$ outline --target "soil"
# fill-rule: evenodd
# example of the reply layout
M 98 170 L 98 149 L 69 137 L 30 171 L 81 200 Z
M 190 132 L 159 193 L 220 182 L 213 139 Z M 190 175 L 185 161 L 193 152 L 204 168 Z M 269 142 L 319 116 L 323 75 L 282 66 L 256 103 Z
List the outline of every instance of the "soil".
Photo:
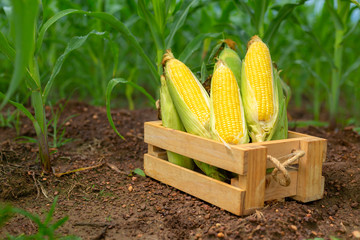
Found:
M 360 136 L 350 128 L 330 130 L 326 128 L 309 127 L 294 130 L 328 139 L 328 148 L 326 161 L 323 166 L 323 175 L 325 179 L 325 194 L 322 200 L 304 204 L 288 198 L 284 201 L 267 203 L 265 208 L 253 215 L 240 217 L 234 215 L 150 178 L 137 175 L 131 172 L 137 168 L 143 169 L 143 154 L 148 150 L 143 138 L 143 122 L 157 119 L 157 112 L 151 109 L 113 111 L 114 122 L 127 140 L 123 140 L 114 133 L 107 120 L 105 108 L 92 106 L 71 100 L 67 105 L 61 117 L 60 122 L 72 115 L 77 114 L 65 123 L 66 129 L 65 138 L 74 140 L 58 148 L 56 153 L 52 154 L 52 161 L 56 174 L 83 167 L 98 166 L 93 169 L 72 173 L 57 177 L 52 174 L 42 175 L 37 158 L 37 146 L 32 143 L 24 143 L 14 140 L 16 133 L 13 128 L 0 128 L 0 202 L 5 202 L 33 213 L 43 216 L 50 208 L 55 196 L 59 197 L 53 219 L 69 216 L 68 220 L 56 233 L 60 235 L 75 235 L 85 239 L 298 239 L 321 238 L 328 239 L 333 236 L 342 239 L 355 239 L 360 230 Z M 0 230 L 0 239 L 7 235 L 32 234 L 37 231 L 37 225 L 21 215 L 15 215 Z M 20 136 L 35 137 L 35 133 L 29 120 L 23 116 Z

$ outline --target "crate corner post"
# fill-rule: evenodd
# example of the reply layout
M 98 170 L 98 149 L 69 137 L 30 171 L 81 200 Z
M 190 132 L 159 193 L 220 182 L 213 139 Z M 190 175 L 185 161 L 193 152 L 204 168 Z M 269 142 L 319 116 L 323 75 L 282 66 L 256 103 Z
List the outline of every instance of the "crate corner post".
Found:
M 326 157 L 327 143 L 326 139 L 317 138 L 316 136 L 312 138 L 308 138 L 300 140 L 300 149 L 305 151 L 305 156 L 300 159 L 299 163 L 296 195 L 291 198 L 301 202 L 308 202 L 318 200 L 323 197 L 324 189 L 324 178 L 322 175 L 322 164 L 325 160 Z
M 267 148 L 263 146 L 256 146 L 256 147 L 248 149 L 246 153 L 247 169 L 246 177 L 239 175 L 239 181 L 246 179 L 243 185 L 246 189 L 244 202 L 243 206 L 244 208 L 243 213 L 246 215 L 253 213 L 257 209 L 263 208 L 264 206 L 266 175 L 267 149 Z

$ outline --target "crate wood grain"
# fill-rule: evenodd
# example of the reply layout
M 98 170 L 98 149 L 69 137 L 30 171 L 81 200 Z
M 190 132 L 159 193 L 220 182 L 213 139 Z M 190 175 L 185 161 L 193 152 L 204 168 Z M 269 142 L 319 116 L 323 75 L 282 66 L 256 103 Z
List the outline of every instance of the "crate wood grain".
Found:
M 292 197 L 298 201 L 305 202 L 321 199 L 323 195 L 324 181 L 322 174 L 322 163 L 326 157 L 326 140 L 324 139 L 290 131 L 287 139 L 237 145 L 230 145 L 230 149 L 219 142 L 179 131 L 163 127 L 161 121 L 145 122 L 144 131 L 144 140 L 148 145 L 148 153 L 144 155 L 144 168 L 147 175 L 163 183 L 167 184 L 237 215 L 244 215 L 249 214 L 264 206 L 265 201 L 282 199 L 286 197 Z M 237 174 L 236 178 L 231 179 L 231 185 L 211 178 L 203 174 L 178 166 L 167 161 L 166 150 L 174 152 Z M 266 173 L 266 169 L 273 168 L 273 164 L 267 160 L 267 154 L 285 161 L 282 157 L 297 150 L 303 150 L 306 154 L 293 164 L 293 170 L 289 170 L 291 184 L 286 187 L 280 186 L 270 175 Z

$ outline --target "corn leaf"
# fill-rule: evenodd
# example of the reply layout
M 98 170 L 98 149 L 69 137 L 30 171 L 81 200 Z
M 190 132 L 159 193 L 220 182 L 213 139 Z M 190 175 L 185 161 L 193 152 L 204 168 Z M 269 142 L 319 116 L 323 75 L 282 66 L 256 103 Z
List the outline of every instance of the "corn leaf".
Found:
M 11 81 L 5 97 L 0 105 L 0 109 L 2 109 L 16 90 L 21 83 L 26 72 L 26 67 L 27 67 L 34 50 L 34 45 L 35 39 L 34 39 L 37 16 L 38 11 L 39 7 L 39 0 L 18 0 L 16 1 L 12 1 L 13 6 L 12 19 L 13 24 L 15 33 L 15 47 L 17 50 L 15 58 L 15 64 L 13 73 Z
M 198 0 L 193 0 L 180 14 L 180 16 L 176 15 L 175 19 L 177 19 L 174 23 L 170 28 L 171 30 L 169 35 L 166 39 L 166 47 L 167 49 L 171 47 L 173 39 L 176 33 L 183 25 L 184 24 L 190 8 L 195 5 L 197 4 Z
M 148 9 L 146 5 L 144 0 L 139 0 L 138 3 L 138 12 L 142 12 L 140 16 L 144 16 L 143 17 L 149 27 L 157 49 L 164 50 L 165 42 L 164 44 L 163 34 L 160 28 L 159 23 L 157 23 L 154 16 Z M 158 4 L 154 4 L 157 6 L 153 6 L 154 8 L 159 5 Z
M 47 98 L 52 86 L 56 76 L 58 75 L 67 56 L 69 54 L 73 51 L 81 47 L 91 35 L 94 35 L 103 37 L 107 37 L 109 33 L 105 32 L 98 32 L 94 30 L 83 36 L 81 36 L 73 37 L 69 42 L 64 52 L 57 60 L 55 64 L 49 79 L 45 87 L 43 94 L 43 99 L 44 103 Z
M 186 64 L 187 60 L 191 57 L 192 54 L 200 48 L 203 42 L 206 38 L 216 38 L 220 37 L 222 33 L 203 33 L 198 35 L 186 46 L 186 47 L 180 55 L 178 59 Z
M 128 84 L 132 86 L 134 88 L 138 90 L 142 93 L 149 99 L 153 106 L 155 106 L 156 100 L 143 88 L 135 83 L 126 80 L 121 78 L 114 78 L 109 81 L 109 82 L 106 89 L 106 106 L 107 116 L 110 124 L 113 129 L 117 134 L 118 136 L 124 140 L 126 139 L 118 132 L 118 131 L 113 121 L 111 114 L 111 103 L 110 105 L 111 97 L 111 93 L 114 87 L 120 83 L 124 84 Z
M 72 14 L 81 14 L 85 15 L 99 19 L 108 24 L 115 29 L 121 33 L 125 38 L 134 48 L 144 60 L 148 66 L 154 78 L 158 80 L 160 77 L 154 64 L 150 58 L 146 54 L 144 50 L 139 43 L 135 37 L 130 31 L 126 25 L 113 16 L 107 13 L 101 12 L 88 12 L 80 10 L 72 9 L 67 9 L 56 14 L 46 22 L 44 24 L 41 28 L 38 38 L 37 45 L 38 51 L 41 47 L 44 36 L 48 28 L 52 25 L 57 21 L 63 17 Z
M 14 61 L 16 53 L 15 52 L 15 51 L 10 45 L 8 41 L 1 31 L 0 32 L 0 51 L 4 54 L 12 61 Z
M 276 16 L 271 22 L 264 35 L 264 39 L 263 37 L 264 42 L 269 43 L 270 43 L 273 37 L 279 28 L 281 24 L 292 12 L 296 7 L 303 5 L 306 1 L 307 0 L 302 0 L 298 2 L 300 3 L 294 4 L 287 4 L 283 5 L 279 11 Z
M 329 2 L 328 0 L 325 1 L 325 6 L 326 6 L 334 23 L 335 29 L 338 30 L 344 30 L 344 25 L 340 17 L 336 11 L 333 7 Z

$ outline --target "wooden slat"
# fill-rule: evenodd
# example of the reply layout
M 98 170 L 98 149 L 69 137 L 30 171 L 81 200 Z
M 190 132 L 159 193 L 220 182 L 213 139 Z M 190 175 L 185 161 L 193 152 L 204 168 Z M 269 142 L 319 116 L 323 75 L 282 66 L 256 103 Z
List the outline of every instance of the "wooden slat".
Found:
M 208 139 L 203 138 L 195 135 L 163 127 L 160 121 L 154 122 L 146 122 L 144 128 L 144 141 L 149 144 L 168 150 L 217 167 L 240 174 L 244 174 L 246 171 L 246 165 L 244 159 L 244 155 L 247 149 L 239 147 L 239 145 L 233 145 L 229 150 L 223 143 Z
M 166 128 L 161 125 L 161 121 L 145 122 L 145 132 L 144 141 L 149 144 L 186 156 L 235 173 L 242 174 L 246 174 L 247 170 L 247 161 L 244 157 L 246 151 L 250 150 L 259 146 L 265 146 L 269 155 L 278 158 L 290 154 L 292 151 L 300 149 L 300 140 L 309 138 L 314 139 L 306 135 L 307 137 L 278 140 L 257 143 L 253 143 L 237 145 L 229 145 L 230 149 L 226 147 L 223 143 L 193 135 L 188 133 Z M 266 162 L 266 168 L 272 168 L 275 166 L 270 162 Z M 285 161 L 287 159 L 283 159 L 281 162 Z M 297 165 L 297 162 L 292 163 Z
M 148 144 L 148 153 L 153 156 L 157 157 L 161 159 L 167 160 L 168 159 L 167 156 L 166 150 L 159 148 L 150 144 Z
M 275 181 L 274 180 L 270 174 L 266 175 L 265 192 L 264 201 L 277 200 L 287 197 L 290 197 L 296 195 L 297 187 L 297 171 L 290 170 L 289 173 L 291 181 L 290 185 L 286 187 L 284 187 L 280 185 Z M 244 189 L 246 188 L 246 175 L 241 176 L 240 174 L 238 178 L 232 178 L 231 181 L 231 185 Z
M 237 215 L 242 215 L 243 206 L 245 194 L 245 191 L 241 189 L 211 178 L 204 175 L 168 162 L 145 153 L 144 158 L 144 168 L 147 175 L 163 183 L 167 184 L 187 193 L 219 207 Z
M 326 140 L 317 138 L 312 139 L 303 139 L 301 142 L 301 149 L 306 152 L 305 156 L 300 159 L 299 164 L 298 174 L 297 189 L 297 195 L 293 197 L 295 199 L 299 201 L 306 202 L 317 200 L 323 198 L 323 187 L 322 180 L 323 182 L 322 171 L 322 163 L 325 157 L 326 153 Z
M 264 205 L 265 186 L 266 180 L 265 182 L 266 170 L 266 164 L 267 148 L 262 146 L 257 146 L 257 148 L 252 149 L 254 150 L 246 152 L 248 159 L 248 168 L 246 180 L 246 189 L 244 209 L 244 214 L 250 214 L 256 209 L 262 208 Z
M 288 139 L 291 138 L 299 138 L 308 137 L 312 137 L 312 136 L 305 134 L 292 131 L 288 131 Z
M 297 191 L 297 171 L 289 171 L 291 182 L 289 186 L 285 187 L 276 182 L 271 175 L 267 175 L 266 178 L 266 182 L 265 195 L 264 200 L 267 201 L 274 200 L 278 200 L 286 197 L 290 197 L 296 195 Z

